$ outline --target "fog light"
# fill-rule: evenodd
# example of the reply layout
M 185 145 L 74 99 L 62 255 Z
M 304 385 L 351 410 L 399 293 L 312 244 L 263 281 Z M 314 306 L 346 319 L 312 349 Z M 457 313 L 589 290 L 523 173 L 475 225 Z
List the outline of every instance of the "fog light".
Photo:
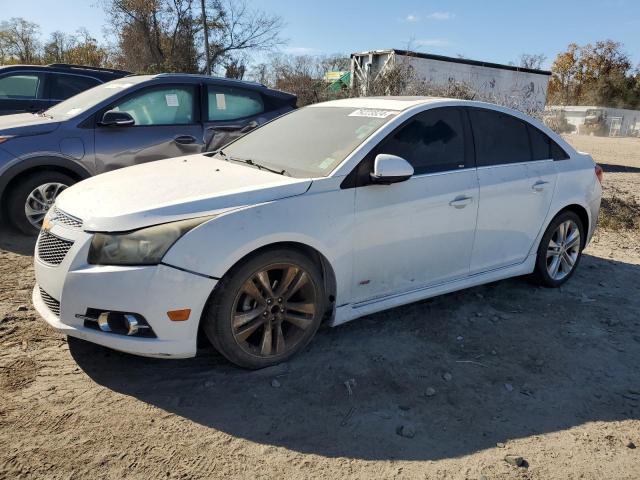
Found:
M 90 308 L 85 315 L 77 314 L 76 317 L 84 319 L 84 326 L 107 333 L 123 335 L 156 338 L 155 334 L 145 319 L 141 315 L 127 312 L 122 312 L 104 311 Z
M 97 322 L 100 329 L 105 332 L 110 332 L 131 335 L 137 334 L 139 329 L 139 322 L 135 315 L 109 312 L 104 312 L 99 315 Z

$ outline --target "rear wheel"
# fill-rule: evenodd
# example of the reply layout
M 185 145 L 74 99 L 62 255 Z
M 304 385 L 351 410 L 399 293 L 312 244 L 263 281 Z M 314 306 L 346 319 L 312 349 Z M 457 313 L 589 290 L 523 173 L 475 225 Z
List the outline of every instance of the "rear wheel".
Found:
M 321 273 L 317 265 L 299 251 L 278 249 L 263 252 L 234 268 L 221 280 L 208 304 L 203 326 L 206 335 L 219 352 L 232 362 L 243 367 L 255 369 L 277 364 L 294 355 L 307 345 L 319 327 L 324 313 L 325 295 Z
M 548 227 L 542 239 L 538 250 L 534 278 L 540 285 L 551 287 L 558 287 L 567 281 L 574 273 L 580 260 L 585 237 L 584 227 L 578 215 L 570 211 L 566 211 L 557 216 Z
M 44 217 L 61 192 L 75 183 L 74 179 L 62 173 L 53 171 L 45 171 L 35 173 L 23 179 L 9 191 L 7 202 L 9 219 L 12 225 L 23 233 L 30 235 L 36 235 L 40 230 Z

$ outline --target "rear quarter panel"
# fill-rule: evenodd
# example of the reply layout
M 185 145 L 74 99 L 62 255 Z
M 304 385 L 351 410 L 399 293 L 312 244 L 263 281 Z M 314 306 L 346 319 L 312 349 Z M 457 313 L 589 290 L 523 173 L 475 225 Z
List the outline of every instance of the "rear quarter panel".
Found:
M 570 159 L 556 161 L 557 181 L 554 195 L 551 206 L 543 227 L 535 244 L 536 249 L 543 234 L 549 224 L 558 213 L 569 205 L 579 205 L 585 209 L 589 218 L 589 225 L 584 227 L 588 228 L 587 239 L 587 244 L 592 236 L 596 226 L 601 197 L 601 187 L 595 175 L 595 163 L 589 155 L 573 152 Z

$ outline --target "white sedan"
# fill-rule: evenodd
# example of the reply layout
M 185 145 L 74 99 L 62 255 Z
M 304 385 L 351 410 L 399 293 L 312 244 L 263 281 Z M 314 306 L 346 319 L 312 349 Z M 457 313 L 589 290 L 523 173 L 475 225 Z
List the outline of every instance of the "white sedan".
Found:
M 571 277 L 595 228 L 600 204 L 602 172 L 589 155 L 578 152 L 541 123 L 518 112 L 486 103 L 432 98 L 390 97 L 339 100 L 310 106 L 280 117 L 215 152 L 144 164 L 93 177 L 64 191 L 48 214 L 36 245 L 34 303 L 43 318 L 58 331 L 118 350 L 147 356 L 179 358 L 194 356 L 200 330 L 228 360 L 247 368 L 260 368 L 280 362 L 304 348 L 324 320 L 334 326 L 365 315 L 448 292 L 529 273 L 542 285 L 556 288 Z

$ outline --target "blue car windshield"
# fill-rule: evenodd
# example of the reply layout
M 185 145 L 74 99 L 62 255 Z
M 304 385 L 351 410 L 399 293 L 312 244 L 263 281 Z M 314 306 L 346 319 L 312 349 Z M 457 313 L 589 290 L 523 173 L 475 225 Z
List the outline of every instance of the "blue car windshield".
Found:
M 112 81 L 93 87 L 67 99 L 48 109 L 45 113 L 54 119 L 59 120 L 66 120 L 84 112 L 96 105 L 100 103 L 130 87 L 148 79 L 148 76 L 135 76 L 131 77 L 127 77 Z

